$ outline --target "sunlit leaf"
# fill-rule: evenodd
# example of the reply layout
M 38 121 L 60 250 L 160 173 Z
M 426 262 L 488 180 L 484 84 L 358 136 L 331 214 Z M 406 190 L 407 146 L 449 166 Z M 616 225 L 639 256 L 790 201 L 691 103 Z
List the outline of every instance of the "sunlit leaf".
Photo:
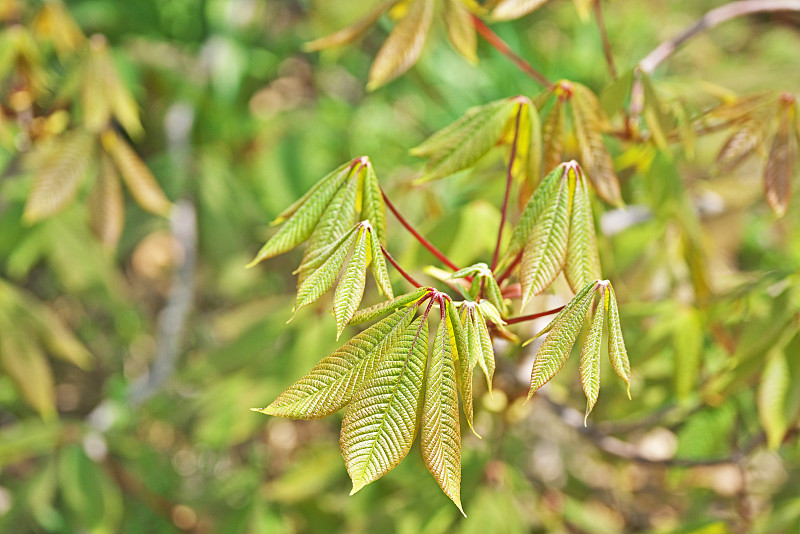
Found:
M 344 269 L 334 296 L 334 304 L 333 308 L 336 321 L 338 339 L 344 328 L 349 322 L 359 305 L 365 288 L 367 267 L 371 254 L 368 242 L 368 227 L 362 225 L 357 231 L 352 253 Z
M 389 0 L 378 4 L 370 11 L 360 19 L 353 24 L 334 33 L 303 44 L 303 50 L 310 52 L 350 44 L 358 39 L 389 9 L 400 0 Z
M 777 449 L 782 442 L 788 427 L 788 423 L 785 411 L 785 404 L 791 381 L 790 369 L 785 356 L 781 350 L 773 350 L 767 357 L 766 362 L 759 386 L 757 401 L 759 418 L 767 436 L 767 444 L 772 449 Z
M 371 66 L 367 88 L 371 91 L 381 86 L 407 71 L 420 57 L 432 21 L 435 4 L 435 0 L 413 0 L 409 6 L 407 14 L 397 23 L 377 54 Z
M 444 15 L 445 25 L 448 36 L 455 49 L 466 59 L 471 63 L 475 64 L 478 62 L 477 51 L 477 37 L 475 28 L 472 22 L 470 10 L 465 6 L 462 0 L 446 0 Z
M 66 207 L 74 199 L 91 163 L 95 146 L 95 141 L 92 135 L 85 131 L 78 129 L 64 134 L 51 140 L 37 168 L 33 187 L 25 206 L 24 219 L 31 224 L 54 214 Z
M 577 167 L 568 171 L 577 174 L 570 218 L 566 260 L 564 272 L 571 289 L 576 292 L 588 283 L 601 277 L 600 264 L 597 247 L 595 229 L 586 180 L 579 168 Z
M 608 345 L 609 357 L 612 367 L 617 374 L 626 383 L 628 397 L 630 398 L 630 380 L 631 376 L 630 365 L 622 334 L 617 303 L 613 288 L 609 284 L 608 289 L 607 307 L 608 329 L 609 336 Z
M 532 12 L 545 4 L 549 0 L 500 0 L 492 11 L 490 17 L 491 20 L 500 21 L 517 19 Z
M 325 417 L 337 411 L 349 403 L 355 392 L 359 390 L 365 378 L 371 375 L 373 361 L 396 343 L 399 336 L 411 322 L 417 307 L 411 306 L 406 308 L 402 308 L 356 335 L 335 352 L 324 358 L 305 376 L 292 385 L 267 407 L 255 410 L 266 414 L 301 419 L 315 419 Z
M 596 403 L 599 394 L 600 384 L 600 352 L 602 340 L 603 326 L 605 313 L 606 287 L 600 286 L 597 307 L 588 333 L 583 346 L 580 358 L 579 373 L 580 380 L 587 399 L 587 403 L 584 424 Z
M 365 309 L 357 311 L 352 318 L 349 324 L 357 324 L 370 321 L 387 314 L 401 307 L 412 305 L 416 304 L 422 297 L 431 292 L 434 288 L 426 287 L 421 287 L 403 295 L 397 297 L 388 301 L 385 301 Z
M 451 299 L 446 299 L 445 322 L 447 333 L 449 337 L 449 345 L 455 366 L 459 392 L 462 402 L 463 411 L 468 424 L 473 431 L 473 396 L 472 371 L 474 366 L 471 364 L 468 347 L 468 341 L 460 317 Z
M 56 412 L 55 403 L 55 386 L 51 368 L 40 348 L 33 340 L 20 337 L 17 333 L 10 329 L 6 329 L 0 339 L 0 366 L 4 374 L 10 377 L 23 399 L 44 418 L 48 419 L 55 416 Z M 0 320 L 7 324 L 10 322 L 8 317 L 0 314 Z
M 421 446 L 423 458 L 428 468 L 444 492 L 463 513 L 460 497 L 461 467 L 461 441 L 458 405 L 457 380 L 450 337 L 447 331 L 445 313 L 442 309 L 442 319 L 437 329 L 432 353 L 426 376 L 424 401 L 421 422 Z
M 390 299 L 394 299 L 394 296 L 384 256 L 380 244 L 379 239 L 374 230 L 369 232 L 370 249 L 371 253 L 371 261 L 370 265 L 376 282 L 379 288 L 384 295 Z
M 551 110 L 544 122 L 542 134 L 543 144 L 544 166 L 545 172 L 549 173 L 559 165 L 563 157 L 563 142 L 565 114 L 563 99 L 559 97 L 555 101 Z
M 352 494 L 394 468 L 407 454 L 415 439 L 422 400 L 422 393 L 428 349 L 427 318 L 419 317 L 406 327 L 395 344 L 388 348 L 374 371 L 359 388 L 346 410 L 342 426 L 340 442 L 345 464 L 353 482 Z
M 378 238 L 379 243 L 386 244 L 386 224 L 385 205 L 377 177 L 371 162 L 367 160 L 363 171 L 362 200 L 361 218 L 364 220 L 369 220 Z
M 295 312 L 301 308 L 316 301 L 321 296 L 331 287 L 337 278 L 347 256 L 360 234 L 359 228 L 357 225 L 331 246 L 332 250 L 323 263 L 308 277 L 304 281 L 298 289 L 294 308 Z

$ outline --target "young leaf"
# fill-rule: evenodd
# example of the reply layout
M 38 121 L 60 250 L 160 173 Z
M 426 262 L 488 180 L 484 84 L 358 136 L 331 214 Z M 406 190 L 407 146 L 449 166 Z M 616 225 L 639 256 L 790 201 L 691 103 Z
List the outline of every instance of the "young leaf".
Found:
M 447 333 L 449 337 L 449 345 L 451 352 L 451 357 L 454 362 L 458 379 L 458 387 L 466 420 L 473 431 L 473 402 L 472 371 L 474 367 L 471 363 L 468 347 L 468 341 L 455 306 L 450 299 L 446 299 L 445 320 Z
M 570 194 L 568 180 L 562 180 L 559 188 L 550 204 L 548 205 L 539 222 L 535 227 L 523 253 L 520 271 L 520 280 L 522 285 L 523 301 L 523 307 L 532 296 L 540 293 L 549 286 L 564 266 L 567 250 L 569 226 Z
M 559 96 L 555 101 L 544 123 L 542 135 L 543 141 L 543 150 L 545 161 L 545 171 L 549 173 L 551 170 L 556 168 L 562 160 L 565 113 L 563 99 Z
M 488 331 L 485 319 L 481 310 L 481 306 L 477 307 L 475 315 L 475 324 L 479 333 L 482 356 L 478 361 L 482 369 L 486 379 L 488 388 L 490 395 L 492 392 L 492 383 L 495 370 L 495 359 L 492 341 Z
M 54 214 L 66 207 L 75 197 L 92 159 L 95 146 L 94 137 L 86 131 L 75 130 L 56 137 L 51 142 L 53 146 L 48 147 L 40 167 L 37 171 L 32 190 L 25 205 L 24 218 L 26 222 L 31 223 L 38 221 Z
M 470 292 L 474 293 L 473 298 L 477 298 L 481 284 L 485 290 L 487 298 L 496 308 L 506 313 L 508 308 L 505 302 L 501 291 L 492 273 L 487 264 L 481 262 L 468 267 L 463 268 L 451 274 L 448 278 L 455 279 L 473 277 L 472 285 Z
M 367 90 L 371 91 L 381 86 L 407 71 L 420 57 L 432 21 L 435 4 L 435 0 L 412 0 L 405 15 L 396 25 L 375 57 L 370 70 Z
M 384 256 L 380 246 L 379 239 L 373 227 L 373 231 L 369 232 L 369 236 L 371 255 L 371 266 L 374 278 L 379 288 L 388 299 L 393 299 L 394 296 Z
M 424 142 L 410 151 L 412 155 L 429 158 L 429 160 L 422 174 L 416 183 L 420 183 L 440 179 L 470 167 L 486 154 L 498 141 L 510 120 L 514 120 L 515 112 L 519 103 L 514 99 L 504 99 L 468 110 L 464 116 L 447 127 L 437 132 Z
M 622 206 L 620 186 L 613 168 L 613 162 L 602 138 L 602 133 L 606 127 L 607 120 L 594 93 L 581 84 L 572 83 L 573 96 L 571 100 L 573 116 L 573 122 L 581 156 L 581 161 L 589 179 L 602 199 L 615 206 Z
M 501 0 L 490 14 L 490 19 L 494 21 L 500 21 L 513 20 L 519 18 L 532 12 L 545 4 L 549 0 Z
M 468 61 L 473 64 L 477 64 L 478 60 L 477 53 L 477 37 L 475 28 L 472 22 L 470 10 L 465 5 L 462 0 L 446 0 L 446 5 L 444 13 L 445 19 L 445 25 L 449 39 L 456 50 Z
M 389 301 L 385 301 L 365 309 L 356 312 L 351 319 L 350 324 L 358 324 L 373 320 L 397 309 L 405 306 L 416 305 L 425 295 L 429 295 L 434 288 L 426 287 L 417 288 L 410 292 L 399 296 Z
M 621 330 L 617 304 L 613 288 L 609 283 L 608 288 L 608 297 L 606 301 L 609 338 L 608 343 L 609 357 L 612 367 L 620 378 L 625 382 L 628 396 L 630 399 L 630 380 L 631 376 L 630 365 Z
M 470 363 L 472 370 L 477 364 L 481 367 L 486 379 L 489 393 L 492 389 L 492 380 L 495 368 L 494 355 L 490 337 L 479 305 L 471 301 L 466 301 L 461 304 L 460 315 L 466 337 Z
M 605 303 L 607 290 L 606 286 L 601 286 L 597 310 L 594 315 L 589 332 L 584 342 L 580 358 L 579 373 L 581 383 L 587 399 L 587 404 L 584 425 L 597 400 L 600 386 L 600 352 L 605 312 Z
M 589 292 L 594 290 L 597 286 L 595 280 L 586 284 L 560 312 L 552 319 L 550 323 L 546 326 L 532 338 L 524 343 L 527 344 L 536 339 L 546 334 L 557 324 L 558 324 L 563 316 L 570 313 L 575 304 L 582 301 L 581 299 L 586 296 Z
M 755 150 L 762 145 L 767 132 L 767 125 L 764 121 L 752 119 L 744 122 L 739 129 L 734 132 L 727 140 L 721 149 L 716 159 L 717 167 L 722 171 L 729 171 L 735 168 L 745 158 Z
M 334 353 L 324 358 L 305 376 L 292 385 L 267 407 L 253 410 L 271 415 L 302 419 L 315 419 L 325 417 L 337 411 L 349 403 L 355 392 L 360 390 L 364 379 L 371 375 L 373 359 L 382 355 L 391 347 L 395 345 L 398 337 L 411 322 L 417 307 L 411 306 L 406 308 L 402 308 L 356 335 Z
M 795 159 L 794 137 L 791 131 L 789 106 L 785 106 L 782 111 L 779 126 L 774 138 L 768 157 L 764 172 L 764 186 L 767 202 L 775 213 L 779 216 L 784 215 L 788 206 L 791 193 L 791 180 Z
M 96 180 L 93 186 L 89 199 L 90 227 L 106 248 L 113 249 L 117 246 L 124 227 L 124 201 L 121 184 L 115 168 L 107 155 L 103 154 L 100 159 Z
M 574 298 L 564 310 L 564 314 L 559 314 L 552 322 L 548 334 L 538 351 L 535 357 L 531 375 L 531 385 L 528 396 L 528 400 L 540 388 L 550 380 L 565 364 L 573 345 L 584 322 L 594 296 L 594 292 L 590 292 L 580 298 Z
M 779 350 L 773 350 L 768 356 L 759 386 L 757 402 L 759 418 L 767 436 L 767 443 L 770 449 L 777 449 L 782 442 L 788 427 L 784 406 L 791 382 L 791 375 L 785 355 Z
M 167 216 L 171 209 L 171 204 L 158 184 L 150 170 L 124 139 L 113 130 L 107 130 L 101 134 L 102 145 L 111 156 L 134 200 L 144 209 L 156 215 Z
M 380 243 L 385 244 L 386 240 L 386 224 L 385 205 L 377 177 L 371 162 L 367 159 L 363 175 L 362 194 L 362 202 L 361 217 L 365 220 L 369 220 Z
M 340 444 L 347 469 L 353 483 L 352 494 L 394 468 L 408 453 L 415 439 L 422 399 L 422 393 L 428 349 L 427 318 L 419 317 L 405 328 L 395 345 L 389 347 L 369 377 L 364 382 L 347 407 L 342 425 Z
M 336 320 L 338 339 L 344 328 L 349 322 L 359 305 L 365 288 L 367 267 L 371 254 L 368 244 L 370 229 L 362 225 L 357 232 L 352 254 L 345 268 L 334 295 L 334 313 Z
M 334 33 L 303 44 L 303 49 L 307 52 L 311 52 L 344 45 L 352 43 L 358 39 L 389 9 L 400 0 L 388 0 L 377 5 L 362 18 L 353 24 Z
M 541 176 L 542 148 L 542 142 L 541 125 L 538 113 L 531 100 L 525 99 L 520 102 L 520 118 L 517 143 L 517 153 L 513 168 L 515 177 L 521 174 L 530 185 L 537 185 Z M 522 174 L 515 171 L 518 167 L 524 170 Z
M 568 171 L 576 174 L 576 184 L 570 219 L 566 260 L 564 271 L 571 289 L 576 292 L 590 282 L 600 278 L 600 264 L 596 241 L 595 229 L 586 180 L 578 166 Z
M 463 514 L 460 498 L 461 464 L 461 440 L 458 408 L 456 372 L 453 359 L 450 337 L 447 331 L 445 313 L 442 309 L 441 320 L 436 332 L 432 354 L 426 375 L 424 401 L 421 422 L 421 446 L 423 458 L 429 470 L 446 495 L 452 500 Z

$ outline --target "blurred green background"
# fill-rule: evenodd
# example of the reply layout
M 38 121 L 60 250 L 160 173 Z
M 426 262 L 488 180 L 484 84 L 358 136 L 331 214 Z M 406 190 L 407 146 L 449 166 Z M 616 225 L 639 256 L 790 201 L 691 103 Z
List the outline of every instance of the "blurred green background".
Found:
M 0 0 L 4 46 L 0 46 L 0 367 L 0 532 L 444 533 L 800 532 L 800 451 L 797 440 L 800 399 L 800 214 L 796 198 L 785 217 L 776 221 L 763 200 L 758 158 L 727 174 L 713 172 L 713 160 L 727 134 L 716 133 L 658 156 L 646 169 L 617 162 L 629 211 L 601 215 L 602 222 L 646 208 L 649 217 L 599 237 L 604 271 L 617 290 L 633 372 L 632 401 L 604 368 L 605 388 L 585 430 L 575 358 L 542 396 L 523 406 L 533 349 L 499 342 L 494 397 L 477 391 L 475 424 L 483 439 L 464 435 L 462 496 L 468 519 L 463 519 L 428 474 L 416 446 L 397 469 L 353 496 L 338 448 L 339 416 L 305 423 L 253 414 L 339 345 L 325 304 L 301 311 L 289 325 L 298 252 L 243 269 L 271 232 L 267 223 L 335 165 L 368 154 L 384 187 L 406 217 L 459 264 L 487 260 L 492 251 L 502 196 L 503 157 L 499 152 L 468 173 L 417 188 L 410 184 L 421 165 L 407 150 L 475 105 L 517 94 L 536 96 L 542 89 L 483 42 L 478 66 L 465 62 L 447 42 L 441 20 L 435 23 L 421 60 L 407 75 L 370 94 L 363 89 L 370 63 L 392 23 L 383 19 L 357 45 L 315 54 L 301 53 L 302 43 L 348 25 L 371 6 L 369 2 L 274 0 L 68 0 L 66 10 L 85 35 L 103 34 L 120 79 L 139 105 L 144 133 L 130 140 L 176 208 L 169 219 L 147 213 L 126 195 L 124 230 L 114 251 L 104 247 L 90 232 L 86 186 L 64 211 L 30 225 L 22 217 L 35 175 L 25 157 L 59 120 L 75 123 L 82 110 L 65 92 L 81 49 L 63 53 L 53 35 L 34 23 L 39 11 L 53 2 Z M 800 94 L 800 17 L 773 13 L 731 21 L 690 41 L 653 76 L 664 102 L 694 112 L 730 96 L 768 89 Z M 570 1 L 554 0 L 528 17 L 491 27 L 548 78 L 577 80 L 599 93 L 610 83 L 594 18 L 581 18 Z M 602 6 L 619 71 L 627 71 L 657 44 L 722 2 L 702 0 L 659 2 L 616 0 Z M 433 259 L 390 218 L 388 249 L 418 276 Z M 569 292 L 541 297 L 537 310 L 558 305 Z M 786 439 L 767 448 L 765 436 L 778 426 Z M 782 404 L 765 410 L 774 387 Z M 32 107 L 18 103 L 24 91 L 34 94 Z M 524 340 L 543 323 L 517 329 Z M 609 138 L 615 157 L 629 149 Z M 42 80 L 29 92 L 19 80 Z M 377 301 L 375 287 L 368 287 L 367 303 Z M 393 272 L 395 288 L 406 283 Z

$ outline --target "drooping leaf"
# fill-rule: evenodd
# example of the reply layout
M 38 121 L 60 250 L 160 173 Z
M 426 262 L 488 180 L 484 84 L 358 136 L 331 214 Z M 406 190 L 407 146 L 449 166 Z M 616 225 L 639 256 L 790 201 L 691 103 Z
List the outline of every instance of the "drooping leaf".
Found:
M 749 120 L 742 123 L 739 129 L 734 132 L 725 142 L 717 156 L 716 161 L 718 168 L 722 171 L 729 171 L 735 168 L 745 158 L 763 144 L 767 131 L 767 125 L 764 121 L 756 120 Z
M 465 332 L 471 368 L 479 364 L 485 376 L 489 392 L 492 392 L 492 381 L 495 368 L 494 354 L 490 336 L 487 329 L 485 320 L 481 312 L 481 307 L 474 302 L 466 301 L 462 303 L 460 316 Z
M 117 246 L 124 227 L 124 201 L 121 184 L 115 168 L 107 155 L 103 154 L 100 159 L 97 175 L 89 199 L 90 227 L 106 248 L 113 249 Z
M 486 154 L 497 142 L 509 122 L 513 120 L 521 105 L 514 98 L 500 100 L 468 110 L 464 116 L 445 128 L 437 132 L 424 142 L 410 151 L 412 155 L 429 158 L 429 160 L 417 183 L 440 179 L 470 167 Z
M 491 12 L 490 19 L 496 21 L 514 20 L 532 12 L 545 4 L 549 0 L 501 0 Z
M 290 250 L 309 238 L 329 204 L 346 180 L 350 177 L 353 167 L 353 163 L 349 162 L 340 166 L 327 175 L 302 198 L 286 210 L 277 218 L 275 222 L 285 222 L 279 231 L 268 240 L 248 266 L 252 266 L 265 259 L 273 257 Z
M 400 0 L 388 0 L 378 4 L 370 11 L 360 19 L 353 24 L 334 33 L 303 44 L 303 49 L 308 52 L 311 52 L 344 45 L 352 43 L 357 40 L 388 10 Z
M 601 198 L 612 205 L 621 206 L 622 201 L 619 183 L 613 167 L 613 162 L 603 140 L 602 133 L 606 128 L 607 120 L 594 93 L 589 89 L 581 84 L 573 83 L 572 88 L 573 93 L 571 98 L 573 123 L 583 166 L 587 175 Z
M 430 294 L 434 288 L 426 287 L 421 287 L 402 295 L 388 301 L 385 301 L 365 309 L 357 311 L 351 319 L 350 324 L 358 324 L 370 321 L 387 314 L 401 307 L 417 304 L 424 296 Z
M 523 307 L 532 296 L 540 293 L 549 286 L 564 266 L 567 249 L 569 228 L 570 194 L 568 180 L 561 180 L 560 186 L 535 227 L 524 249 L 520 270 L 520 278 L 523 296 Z
M 333 249 L 322 265 L 306 278 L 298 290 L 294 308 L 294 312 L 305 306 L 314 302 L 332 286 L 336 279 L 348 254 L 359 235 L 358 225 L 332 245 Z
M 473 422 L 473 396 L 472 373 L 473 368 L 471 364 L 468 347 L 468 341 L 459 315 L 451 299 L 446 299 L 445 320 L 447 333 L 449 337 L 449 345 L 456 370 L 459 392 L 462 402 L 463 411 L 469 427 L 474 431 Z
M 366 272 L 371 253 L 368 242 L 370 230 L 362 225 L 357 231 L 352 253 L 342 275 L 334 295 L 334 312 L 337 328 L 337 339 L 339 338 L 344 328 L 349 322 L 359 305 L 365 288 L 366 278 Z
M 375 280 L 379 288 L 388 299 L 393 299 L 394 296 L 384 256 L 381 247 L 379 239 L 373 226 L 373 231 L 369 232 L 370 249 L 372 258 L 370 263 Z
M 528 99 L 520 100 L 518 132 L 517 133 L 516 156 L 513 168 L 513 176 L 524 178 L 529 185 L 535 186 L 541 178 L 542 152 L 542 130 L 538 112 L 532 102 Z
M 381 86 L 407 71 L 420 57 L 432 21 L 435 4 L 435 0 L 413 0 L 409 6 L 406 15 L 400 19 L 378 52 L 372 64 L 369 74 L 367 89 L 371 91 Z
M 32 190 L 25 205 L 24 218 L 29 224 L 52 215 L 63 209 L 74 199 L 91 163 L 95 145 L 94 137 L 88 132 L 79 129 L 61 135 L 52 140 L 37 170 Z
M 359 333 L 332 354 L 324 358 L 305 376 L 292 385 L 267 407 L 253 410 L 271 415 L 302 419 L 315 419 L 325 417 L 337 411 L 349 403 L 355 392 L 359 390 L 365 378 L 371 375 L 373 360 L 383 355 L 388 348 L 395 345 L 399 336 L 411 322 L 417 307 L 410 306 L 397 310 L 392 314 Z
M 449 275 L 448 279 L 456 279 L 472 277 L 473 281 L 470 290 L 473 298 L 477 298 L 478 294 L 481 293 L 481 287 L 486 293 L 486 297 L 493 305 L 504 313 L 506 313 L 508 307 L 504 300 L 502 293 L 492 272 L 486 263 L 480 262 L 461 269 Z
M 759 418 L 767 436 L 767 444 L 772 449 L 777 449 L 781 444 L 788 428 L 788 423 L 786 415 L 785 404 L 791 381 L 790 369 L 785 356 L 781 350 L 772 350 L 768 356 L 759 384 L 757 402 Z
M 169 214 L 172 205 L 163 192 L 150 170 L 125 140 L 113 130 L 106 130 L 101 137 L 103 146 L 113 160 L 134 200 L 144 209 L 157 215 L 165 216 Z
M 477 64 L 478 60 L 477 53 L 477 37 L 475 28 L 472 22 L 470 10 L 465 6 L 462 0 L 446 0 L 446 4 L 444 13 L 445 19 L 445 25 L 449 39 L 456 50 L 470 63 Z
M 559 311 L 547 326 L 546 326 L 532 338 L 526 342 L 526 344 L 548 333 L 554 326 L 560 322 L 564 315 L 568 314 L 577 302 L 581 302 L 581 299 L 585 297 L 589 292 L 596 289 L 596 280 L 588 283 L 575 295 L 571 301 Z
M 770 150 L 764 172 L 764 186 L 766 198 L 769 205 L 778 216 L 784 215 L 788 206 L 791 194 L 791 179 L 796 158 L 794 140 L 792 132 L 789 106 L 785 106 L 782 111 L 779 125 Z
M 607 309 L 608 328 L 609 336 L 608 345 L 609 357 L 612 367 L 619 377 L 625 382 L 629 399 L 630 397 L 630 380 L 631 376 L 630 365 L 622 334 L 617 303 L 613 287 L 609 284 L 608 288 Z
M 387 349 L 372 373 L 358 390 L 347 407 L 342 425 L 340 444 L 347 469 L 353 483 L 352 494 L 394 468 L 407 454 L 415 439 L 422 402 L 422 390 L 428 353 L 427 319 L 420 316 L 406 327 L 395 344 Z
M 563 139 L 564 133 L 565 111 L 562 97 L 557 97 L 543 125 L 542 137 L 543 141 L 544 167 L 545 172 L 550 173 L 557 167 L 562 160 L 563 156 Z
M 461 440 L 458 407 L 457 378 L 452 353 L 451 340 L 447 331 L 445 313 L 442 309 L 442 319 L 437 329 L 431 358 L 426 373 L 424 401 L 421 422 L 421 446 L 423 458 L 429 470 L 443 491 L 456 505 L 463 514 L 460 496 L 461 468 Z
M 605 304 L 607 289 L 602 285 L 599 289 L 599 298 L 596 311 L 582 349 L 580 358 L 579 373 L 581 383 L 587 399 L 587 404 L 584 425 L 597 400 L 600 386 L 600 352 L 605 312 Z
M 377 177 L 371 162 L 367 161 L 365 167 L 363 176 L 361 217 L 365 220 L 369 220 L 378 238 L 379 243 L 386 244 L 386 224 L 385 205 Z
M 550 380 L 565 364 L 585 319 L 595 294 L 591 291 L 581 297 L 575 297 L 563 311 L 552 322 L 547 336 L 537 352 L 534 361 L 531 376 L 531 385 L 528 396 L 528 400 L 540 388 Z
M 569 226 L 569 230 L 566 260 L 564 271 L 568 282 L 574 293 L 591 281 L 601 278 L 600 265 L 596 241 L 595 229 L 586 179 L 578 166 L 568 171 L 576 174 L 576 181 Z
M 53 418 L 56 414 L 55 401 L 55 386 L 51 368 L 40 348 L 33 340 L 24 338 L 11 329 L 5 329 L 0 339 L 0 367 L 5 375 L 11 378 L 21 397 L 45 419 Z M 3 314 L 0 318 L 6 324 L 13 323 Z

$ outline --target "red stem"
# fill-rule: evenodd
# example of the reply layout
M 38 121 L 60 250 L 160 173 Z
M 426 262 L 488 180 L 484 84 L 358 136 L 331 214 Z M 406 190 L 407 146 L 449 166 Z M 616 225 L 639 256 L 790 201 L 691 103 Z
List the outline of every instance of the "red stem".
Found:
M 440 251 L 422 235 L 412 227 L 408 221 L 401 215 L 389 199 L 384 190 L 381 188 L 382 195 L 385 203 L 390 210 L 402 225 L 424 246 L 427 250 L 441 261 L 448 267 L 454 271 L 458 271 L 459 267 L 450 260 L 445 254 Z
M 524 251 L 520 251 L 517 255 L 513 261 L 500 276 L 497 280 L 498 285 L 508 278 L 514 269 L 520 262 L 522 258 L 523 252 Z
M 534 314 L 505 319 L 506 324 L 515 324 L 536 319 L 545 316 L 554 314 L 559 312 L 566 306 L 561 306 L 556 308 L 542 312 L 536 313 Z
M 547 88 L 553 87 L 553 83 L 548 80 L 545 76 L 512 50 L 508 45 L 479 18 L 473 14 L 472 19 L 473 25 L 479 34 L 492 46 L 499 52 L 508 58 L 521 70 L 541 85 Z
M 403 277 L 413 285 L 418 288 L 423 286 L 419 283 L 409 274 L 402 268 L 385 248 L 381 243 L 380 245 L 381 250 L 386 258 L 398 271 Z
M 513 175 L 513 167 L 516 157 L 522 109 L 522 104 L 519 104 L 515 122 L 515 127 L 508 166 L 504 197 L 501 215 L 501 220 L 498 232 L 497 240 L 490 269 L 494 271 L 498 262 L 502 236 L 507 214 L 508 204 Z

